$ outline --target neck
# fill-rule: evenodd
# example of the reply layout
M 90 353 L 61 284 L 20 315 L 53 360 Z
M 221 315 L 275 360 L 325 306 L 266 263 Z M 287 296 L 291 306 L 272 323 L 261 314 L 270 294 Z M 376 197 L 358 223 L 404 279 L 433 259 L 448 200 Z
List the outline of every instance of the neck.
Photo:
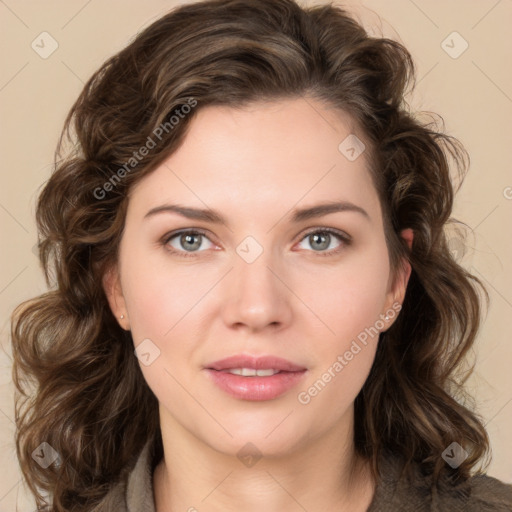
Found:
M 256 462 L 248 460 L 246 466 L 235 454 L 221 453 L 198 439 L 186 430 L 175 424 L 167 417 L 161 414 L 164 457 L 155 470 L 154 477 L 154 493 L 157 512 L 196 511 L 213 512 L 234 510 L 275 512 L 285 510 L 316 512 L 330 510 L 341 512 L 365 512 L 370 504 L 375 490 L 375 483 L 371 477 L 368 464 L 356 455 L 353 443 L 352 416 L 347 424 L 333 430 L 321 438 L 303 444 L 295 450 L 284 455 L 274 456 L 265 454 Z

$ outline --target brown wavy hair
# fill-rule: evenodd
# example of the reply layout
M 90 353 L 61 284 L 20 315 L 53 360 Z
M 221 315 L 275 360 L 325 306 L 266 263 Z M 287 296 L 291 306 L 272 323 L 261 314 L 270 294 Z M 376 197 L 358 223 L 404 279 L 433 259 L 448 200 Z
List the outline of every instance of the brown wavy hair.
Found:
M 100 505 L 112 485 L 124 480 L 148 439 L 161 451 L 158 402 L 143 378 L 129 333 L 121 329 L 108 306 L 101 279 L 117 259 L 130 189 L 179 147 L 196 112 L 208 105 L 239 107 L 253 102 L 295 98 L 318 101 L 329 108 L 348 113 L 364 134 L 369 167 L 380 198 L 392 270 L 395 274 L 404 258 L 413 266 L 401 314 L 391 328 L 382 335 L 371 372 L 355 403 L 355 446 L 358 454 L 371 462 L 372 471 L 378 476 L 381 455 L 394 454 L 404 459 L 406 469 L 417 463 L 437 481 L 445 474 L 456 479 L 468 479 L 489 450 L 489 441 L 481 418 L 469 407 L 463 385 L 469 374 L 466 362 L 479 326 L 482 296 L 488 297 L 481 283 L 456 262 L 448 247 L 446 226 L 450 223 L 454 192 L 468 167 L 468 154 L 459 141 L 446 134 L 435 116 L 410 112 L 404 96 L 414 87 L 415 69 L 410 53 L 396 40 L 371 36 L 344 9 L 330 5 L 302 8 L 292 0 L 214 0 L 180 6 L 146 28 L 124 49 L 105 62 L 88 81 L 68 115 L 55 154 L 55 169 L 39 196 L 36 215 L 39 237 L 39 253 L 49 291 L 18 306 L 12 316 L 13 375 L 16 388 L 16 447 L 23 474 L 39 505 L 49 497 L 52 511 L 85 511 Z M 440 454 L 455 440 L 466 448 L 470 456 L 454 471 L 445 464 Z M 59 462 L 43 469 L 30 455 L 44 441 L 60 454 Z M 398 234 L 404 228 L 413 228 L 414 239 L 411 250 Z M 142 157 L 140 149 L 151 139 L 157 144 Z M 169 119 L 191 109 L 175 123 Z

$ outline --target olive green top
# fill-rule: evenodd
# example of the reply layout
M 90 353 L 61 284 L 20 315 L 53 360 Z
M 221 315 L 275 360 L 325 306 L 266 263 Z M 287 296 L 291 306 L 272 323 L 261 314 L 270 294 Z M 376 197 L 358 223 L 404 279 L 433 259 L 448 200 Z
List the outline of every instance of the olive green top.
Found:
M 475 476 L 464 482 L 456 485 L 441 481 L 433 491 L 430 484 L 430 478 L 421 475 L 419 469 L 415 469 L 415 477 L 409 482 L 399 476 L 401 466 L 395 458 L 383 459 L 382 476 L 378 482 L 374 496 L 366 512 L 512 512 L 512 485 L 504 483 L 487 475 Z M 126 483 L 115 486 L 93 512 L 115 511 L 120 512 L 156 512 L 153 495 L 152 478 L 155 462 L 148 442 L 138 458 L 134 469 L 130 472 Z

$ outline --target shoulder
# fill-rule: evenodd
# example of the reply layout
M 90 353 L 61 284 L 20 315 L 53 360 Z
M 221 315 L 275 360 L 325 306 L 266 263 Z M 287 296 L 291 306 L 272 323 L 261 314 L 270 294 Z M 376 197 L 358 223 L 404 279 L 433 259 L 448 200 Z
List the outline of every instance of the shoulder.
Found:
M 367 512 L 447 512 L 512 512 L 512 486 L 487 475 L 477 475 L 456 484 L 444 477 L 434 486 L 431 477 L 423 473 L 419 465 L 414 466 L 411 478 L 406 478 L 400 470 L 404 467 L 397 459 L 389 458 L 382 462 L 380 479 L 377 486 L 374 498 Z
M 485 512 L 498 511 L 508 512 L 512 511 L 512 486 L 494 478 L 486 475 L 480 475 L 470 478 L 467 482 L 469 498 L 466 509 L 469 512 Z

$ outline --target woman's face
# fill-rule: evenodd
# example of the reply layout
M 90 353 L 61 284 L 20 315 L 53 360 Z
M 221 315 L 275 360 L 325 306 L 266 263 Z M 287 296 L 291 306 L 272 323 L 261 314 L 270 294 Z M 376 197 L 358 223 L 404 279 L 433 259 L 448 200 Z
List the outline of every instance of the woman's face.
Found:
M 235 454 L 249 441 L 266 455 L 295 451 L 335 430 L 350 428 L 354 401 L 372 367 L 379 332 L 390 327 L 399 310 L 408 275 L 400 275 L 393 286 L 379 200 L 362 154 L 349 118 L 312 100 L 300 99 L 258 104 L 242 109 L 207 107 L 197 112 L 182 147 L 132 190 L 120 249 L 119 276 L 105 281 L 111 307 L 124 328 L 130 328 L 144 377 L 160 403 L 161 423 L 173 433 L 186 432 L 220 452 Z

